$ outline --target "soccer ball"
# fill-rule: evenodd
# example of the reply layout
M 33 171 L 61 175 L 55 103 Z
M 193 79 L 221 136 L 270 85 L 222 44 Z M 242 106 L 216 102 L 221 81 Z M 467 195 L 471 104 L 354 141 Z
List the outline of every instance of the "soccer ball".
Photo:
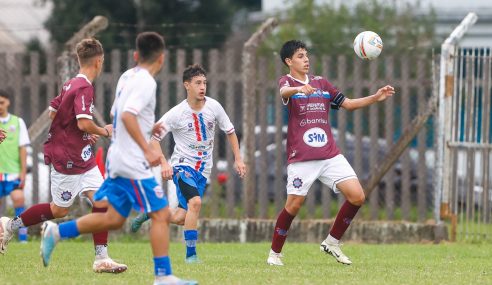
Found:
M 383 48 L 383 44 L 382 40 L 379 35 L 371 31 L 365 31 L 358 34 L 355 39 L 353 45 L 354 50 L 357 56 L 362 59 L 366 59 L 371 60 L 377 58 L 380 54 Z

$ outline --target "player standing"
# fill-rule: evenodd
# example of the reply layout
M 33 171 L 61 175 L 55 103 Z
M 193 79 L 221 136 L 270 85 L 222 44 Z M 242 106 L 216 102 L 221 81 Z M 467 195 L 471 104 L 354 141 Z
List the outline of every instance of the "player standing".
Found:
M 341 251 L 339 242 L 348 227 L 365 200 L 364 192 L 354 171 L 344 156 L 340 152 L 333 138 L 329 121 L 329 108 L 337 110 L 341 107 L 348 110 L 355 110 L 386 99 L 394 94 L 394 89 L 390 86 L 381 87 L 375 94 L 363 98 L 353 99 L 347 98 L 324 78 L 320 76 L 309 75 L 309 58 L 305 44 L 300 41 L 292 40 L 285 43 L 282 47 L 280 53 L 281 60 L 289 69 L 290 73 L 281 77 L 278 83 L 283 103 L 287 106 L 289 114 L 287 142 L 287 154 L 288 158 L 287 199 L 285 207 L 279 215 L 275 226 L 270 253 L 266 263 L 273 265 L 283 265 L 281 258 L 281 251 L 285 241 L 292 221 L 298 213 L 312 184 L 318 179 L 336 192 L 340 192 L 345 196 L 346 200 L 340 209 L 328 236 L 320 245 L 320 250 L 333 256 L 338 262 L 349 265 L 353 262 Z
M 24 194 L 23 190 L 25 183 L 27 168 L 27 156 L 26 147 L 30 142 L 26 125 L 22 118 L 9 113 L 8 110 L 10 103 L 10 94 L 4 90 L 0 90 L 0 129 L 3 133 L 9 131 L 9 135 L 5 142 L 0 147 L 0 199 L 5 196 L 10 195 L 14 207 L 15 215 L 20 215 L 24 210 Z M 27 228 L 23 227 L 19 229 L 19 242 L 27 242 Z
M 91 144 L 94 140 L 94 135 L 109 137 L 112 132 L 112 126 L 99 127 L 94 123 L 92 115 L 94 107 L 94 88 L 92 83 L 99 75 L 103 67 L 104 53 L 101 43 L 95 39 L 85 39 L 76 44 L 76 50 L 78 61 L 80 67 L 79 74 L 65 83 L 59 96 L 55 97 L 50 104 L 50 118 L 53 120 L 44 147 L 45 163 L 51 166 L 51 188 L 52 202 L 34 205 L 21 214 L 12 219 L 5 217 L 0 218 L 0 225 L 3 232 L 0 241 L 0 252 L 5 253 L 8 242 L 16 231 L 20 228 L 37 224 L 44 221 L 66 216 L 75 199 L 79 195 L 87 197 L 92 202 L 92 212 L 106 212 L 107 203 L 94 203 L 93 194 L 102 184 L 103 178 L 96 165 Z M 108 234 L 107 230 L 93 234 L 96 255 L 93 267 L 94 272 L 101 272 L 120 273 L 127 269 L 127 265 L 115 263 L 109 256 L 107 251 Z
M 198 221 L 202 200 L 207 182 L 209 180 L 213 164 L 213 150 L 216 124 L 225 132 L 230 143 L 235 159 L 234 168 L 241 178 L 246 174 L 246 168 L 240 154 L 238 141 L 234 127 L 224 109 L 218 101 L 205 96 L 207 86 L 206 71 L 199 65 L 193 65 L 186 68 L 183 73 L 183 84 L 187 93 L 187 98 L 167 112 L 156 124 L 154 128 L 162 130 L 159 135 L 154 135 L 152 140 L 156 148 L 160 148 L 159 142 L 171 131 L 175 144 L 174 150 L 169 163 L 162 155 L 162 175 L 165 180 L 173 179 L 178 199 L 178 207 L 171 217 L 171 222 L 180 225 L 184 225 L 184 237 L 187 248 L 185 262 L 194 263 L 198 262 L 196 250 L 196 245 L 198 238 Z M 132 221 L 132 231 L 136 231 L 147 218 L 146 214 L 141 214 Z
M 161 69 L 164 62 L 164 39 L 159 34 L 152 32 L 145 32 L 138 35 L 136 41 L 136 52 L 134 56 L 137 66 L 125 72 L 120 78 L 117 85 L 115 99 L 112 109 L 114 132 L 112 141 L 108 155 L 107 169 L 109 176 L 94 196 L 96 201 L 106 200 L 110 203 L 106 213 L 94 213 L 86 215 L 76 220 L 69 221 L 58 225 L 52 222 L 44 222 L 41 246 L 41 253 L 44 265 L 48 266 L 52 252 L 57 242 L 61 239 L 72 238 L 84 233 L 90 233 L 121 228 L 129 214 L 132 208 L 149 214 L 152 220 L 152 225 L 150 231 L 150 238 L 154 258 L 155 280 L 154 284 L 197 284 L 193 281 L 183 281 L 172 275 L 170 259 L 168 255 L 169 239 L 169 212 L 168 203 L 161 188 L 157 183 L 150 168 L 160 163 L 160 153 L 147 142 L 150 137 L 155 118 L 156 92 L 157 84 L 154 78 Z

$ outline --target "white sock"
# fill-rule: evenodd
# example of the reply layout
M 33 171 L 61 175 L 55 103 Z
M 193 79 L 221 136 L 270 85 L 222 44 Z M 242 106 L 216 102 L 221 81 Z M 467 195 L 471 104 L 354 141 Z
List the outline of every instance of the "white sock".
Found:
M 107 245 L 96 245 L 95 247 L 96 259 L 104 259 L 109 257 L 108 254 Z
M 325 240 L 327 243 L 334 244 L 339 244 L 339 240 L 335 238 L 330 235 L 329 234 Z

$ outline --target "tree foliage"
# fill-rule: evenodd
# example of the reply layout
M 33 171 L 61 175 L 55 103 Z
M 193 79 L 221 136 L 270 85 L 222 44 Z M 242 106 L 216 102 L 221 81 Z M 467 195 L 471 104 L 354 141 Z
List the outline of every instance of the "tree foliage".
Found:
M 270 50 L 277 51 L 283 42 L 292 39 L 299 39 L 304 41 L 311 47 L 310 51 L 319 54 L 348 54 L 353 53 L 352 47 L 355 36 L 360 32 L 370 30 L 379 34 L 383 40 L 385 52 L 389 50 L 393 53 L 404 52 L 421 49 L 428 49 L 433 45 L 435 16 L 432 10 L 427 14 L 416 14 L 422 10 L 419 3 L 413 4 L 407 4 L 381 0 L 359 1 L 355 6 L 348 6 L 342 3 L 338 7 L 332 3 L 319 4 L 314 0 L 295 0 L 292 6 L 281 14 L 277 15 L 281 20 L 279 27 L 264 48 Z

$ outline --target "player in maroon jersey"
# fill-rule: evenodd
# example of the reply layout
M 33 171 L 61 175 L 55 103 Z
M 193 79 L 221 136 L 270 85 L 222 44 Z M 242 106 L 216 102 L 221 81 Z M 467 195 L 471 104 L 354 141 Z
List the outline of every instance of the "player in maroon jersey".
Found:
M 267 263 L 271 265 L 283 265 L 281 258 L 281 251 L 292 221 L 298 213 L 312 184 L 318 179 L 336 192 L 341 192 L 347 199 L 340 209 L 328 236 L 320 245 L 320 250 L 333 256 L 338 262 L 349 265 L 353 262 L 341 251 L 339 242 L 357 212 L 365 200 L 364 192 L 354 171 L 344 156 L 340 152 L 334 140 L 329 122 L 329 109 L 337 110 L 341 107 L 348 110 L 353 110 L 367 106 L 390 97 L 394 94 L 394 88 L 388 85 L 381 88 L 374 94 L 366 97 L 355 99 L 349 99 L 321 76 L 309 75 L 309 59 L 307 49 L 303 41 L 291 40 L 284 44 L 280 52 L 281 59 L 288 68 L 290 72 L 279 79 L 280 94 L 284 103 L 288 109 L 289 115 L 287 139 L 288 172 L 287 191 L 287 200 L 284 208 L 279 215 L 276 223 L 272 240 L 272 244 Z
M 5 217 L 0 218 L 0 252 L 5 253 L 8 242 L 16 231 L 21 227 L 34 225 L 52 219 L 65 217 L 77 196 L 87 197 L 92 204 L 92 212 L 106 212 L 107 206 L 104 202 L 93 202 L 93 193 L 102 185 L 103 178 L 97 167 L 91 143 L 99 136 L 111 137 L 112 125 L 100 127 L 95 124 L 92 116 L 94 109 L 94 88 L 92 83 L 99 75 L 103 67 L 104 56 L 103 47 L 97 39 L 85 39 L 77 44 L 76 49 L 80 69 L 79 74 L 65 83 L 60 94 L 52 100 L 49 108 L 52 121 L 47 140 L 44 145 L 45 163 L 51 166 L 51 188 L 52 202 L 38 204 L 31 207 L 18 216 L 12 219 Z M 108 254 L 107 249 L 108 231 L 93 234 L 96 256 L 92 269 L 96 272 L 105 272 L 118 273 L 126 270 L 127 266 L 113 261 Z

